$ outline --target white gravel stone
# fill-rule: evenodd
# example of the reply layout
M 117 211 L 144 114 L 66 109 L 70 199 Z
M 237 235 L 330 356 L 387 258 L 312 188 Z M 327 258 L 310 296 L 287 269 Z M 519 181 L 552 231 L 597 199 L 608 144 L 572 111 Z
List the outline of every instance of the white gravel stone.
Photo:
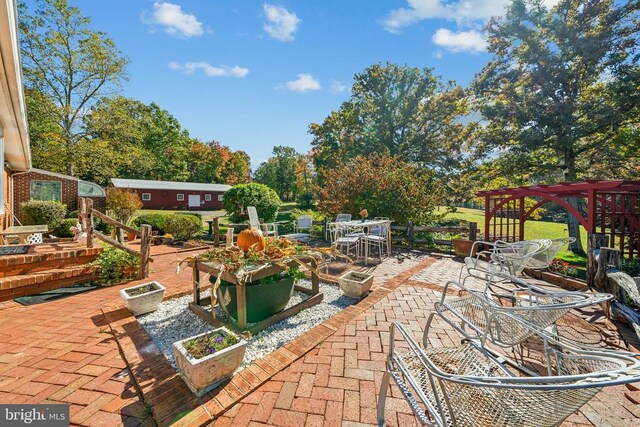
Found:
M 246 353 L 241 369 L 249 365 L 254 361 L 265 356 L 285 344 L 291 341 L 325 320 L 358 301 L 343 295 L 338 285 L 320 283 L 320 290 L 324 296 L 322 302 L 298 313 L 277 323 L 249 338 Z M 205 332 L 212 329 L 211 325 L 194 314 L 188 307 L 188 303 L 194 300 L 192 294 L 183 297 L 166 301 L 160 304 L 156 311 L 138 317 L 138 322 L 143 326 L 154 342 L 173 366 L 177 369 L 172 350 L 172 343 Z M 295 290 L 287 308 L 308 298 L 308 295 Z M 229 317 L 216 305 L 216 316 L 226 321 Z M 310 282 L 302 279 L 300 285 L 311 287 Z M 202 296 L 207 297 L 207 293 L 203 291 Z

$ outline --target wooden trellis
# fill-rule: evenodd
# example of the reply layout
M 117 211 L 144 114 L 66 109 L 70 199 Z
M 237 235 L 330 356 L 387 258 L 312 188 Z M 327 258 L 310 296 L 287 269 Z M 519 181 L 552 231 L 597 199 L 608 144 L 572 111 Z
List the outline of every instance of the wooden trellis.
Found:
M 521 241 L 525 238 L 524 225 L 526 221 L 536 209 L 551 201 L 564 207 L 569 215 L 573 215 L 589 234 L 598 232 L 609 236 L 611 247 L 618 248 L 625 258 L 640 258 L 640 181 L 612 180 L 590 180 L 587 181 L 502 189 L 482 191 L 476 194 L 485 198 L 485 219 L 484 228 L 485 240 Z M 568 202 L 569 197 L 583 200 L 586 207 L 584 214 Z M 534 203 L 530 207 L 526 207 L 526 199 L 533 199 Z

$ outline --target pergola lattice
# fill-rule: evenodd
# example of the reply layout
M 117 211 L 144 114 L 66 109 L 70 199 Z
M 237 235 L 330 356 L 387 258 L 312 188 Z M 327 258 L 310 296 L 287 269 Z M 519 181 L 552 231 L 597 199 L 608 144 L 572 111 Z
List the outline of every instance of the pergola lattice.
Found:
M 640 257 L 640 181 L 610 180 L 589 180 L 582 182 L 576 182 L 513 188 L 503 188 L 478 192 L 477 196 L 485 197 L 485 217 L 484 230 L 485 240 L 519 241 L 524 239 L 524 224 L 535 210 L 547 203 L 554 202 L 564 207 L 569 215 L 573 215 L 588 233 L 603 233 L 609 235 L 609 246 L 620 249 L 625 258 Z M 572 196 L 586 201 L 586 216 L 567 201 Z M 524 201 L 528 198 L 532 198 L 537 202 L 532 206 L 527 208 Z

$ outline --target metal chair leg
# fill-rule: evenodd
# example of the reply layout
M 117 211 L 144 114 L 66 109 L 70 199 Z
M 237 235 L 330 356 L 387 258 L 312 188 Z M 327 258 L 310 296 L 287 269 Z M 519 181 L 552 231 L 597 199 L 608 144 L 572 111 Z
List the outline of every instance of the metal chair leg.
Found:
M 386 397 L 389 386 L 390 378 L 390 373 L 386 370 L 383 376 L 381 385 L 378 399 L 377 412 L 378 427 L 382 427 L 386 426 L 384 413 L 385 409 Z

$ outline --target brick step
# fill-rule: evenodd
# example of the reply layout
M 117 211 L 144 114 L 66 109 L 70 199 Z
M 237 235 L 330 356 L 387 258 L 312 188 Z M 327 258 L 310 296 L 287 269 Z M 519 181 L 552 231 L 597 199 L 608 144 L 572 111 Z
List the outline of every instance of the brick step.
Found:
M 24 296 L 31 295 L 63 287 L 94 281 L 97 277 L 98 267 L 85 265 L 81 266 L 72 266 L 27 274 L 0 278 L 0 302 L 9 300 Z
M 87 264 L 95 260 L 104 249 L 98 246 L 93 248 L 70 248 L 54 251 L 30 253 L 21 255 L 0 256 L 0 278 L 29 274 L 37 272 L 63 268 L 71 266 L 79 266 Z

